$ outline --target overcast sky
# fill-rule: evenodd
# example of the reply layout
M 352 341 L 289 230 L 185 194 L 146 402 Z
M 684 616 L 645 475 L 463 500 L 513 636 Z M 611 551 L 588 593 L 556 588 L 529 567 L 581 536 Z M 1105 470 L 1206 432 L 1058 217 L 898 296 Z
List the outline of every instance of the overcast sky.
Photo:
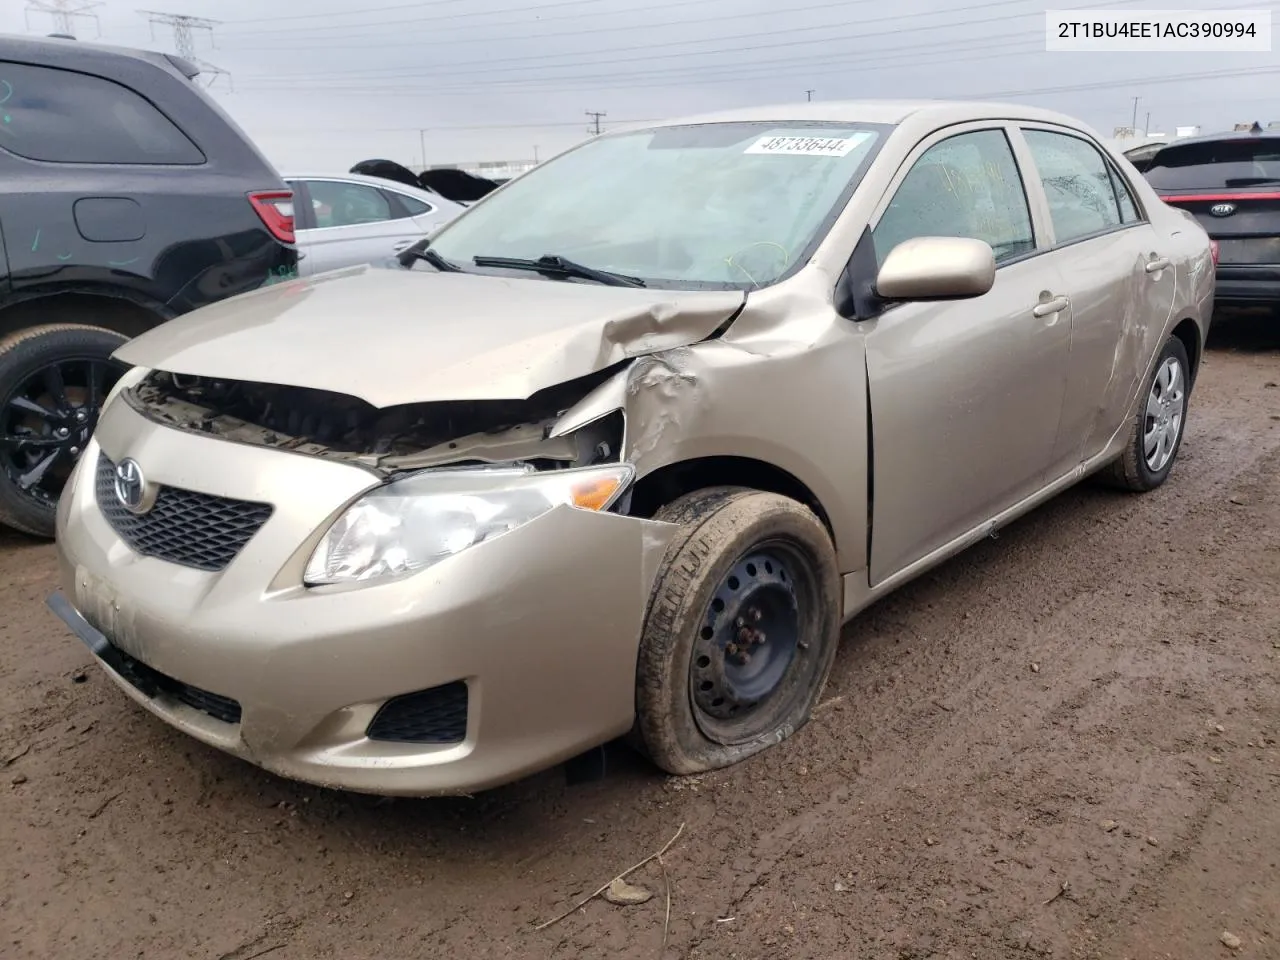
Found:
M 1280 119 L 1280 53 L 1047 53 L 1044 49 L 1044 9 L 1271 9 L 1278 4 L 1221 0 L 1059 0 L 1053 4 L 1018 0 L 789 0 L 674 0 L 370 0 L 363 6 L 345 0 L 142 0 L 141 8 L 216 19 L 214 28 L 193 34 L 198 56 L 230 73 L 210 89 L 277 165 L 286 169 L 345 170 L 361 159 L 384 156 L 410 165 L 436 163 L 545 158 L 587 136 L 588 111 L 604 111 L 602 125 L 746 105 L 804 100 L 879 97 L 982 97 L 1034 103 L 1075 114 L 1107 134 L 1131 121 L 1138 96 L 1138 125 L 1171 132 L 1177 124 L 1228 129 L 1235 121 Z M 172 29 L 151 24 L 132 2 L 63 0 L 64 5 L 90 7 L 95 17 L 75 20 L 79 38 L 175 51 Z M 27 0 L 0 0 L 0 32 L 45 34 L 55 30 L 51 16 L 24 12 Z

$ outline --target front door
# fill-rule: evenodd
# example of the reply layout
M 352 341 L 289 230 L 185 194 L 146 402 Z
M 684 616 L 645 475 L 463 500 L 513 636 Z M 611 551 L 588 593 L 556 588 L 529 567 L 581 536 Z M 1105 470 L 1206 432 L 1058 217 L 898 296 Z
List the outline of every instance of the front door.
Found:
M 1067 378 L 1071 310 L 1065 280 L 1038 248 L 1027 195 L 1005 127 L 938 134 L 918 147 L 872 230 L 879 261 L 898 243 L 917 236 L 966 236 L 990 242 L 997 259 L 996 283 L 986 295 L 961 301 L 902 303 L 864 324 L 872 427 L 871 583 L 872 587 L 972 530 L 1043 487 L 1054 448 Z

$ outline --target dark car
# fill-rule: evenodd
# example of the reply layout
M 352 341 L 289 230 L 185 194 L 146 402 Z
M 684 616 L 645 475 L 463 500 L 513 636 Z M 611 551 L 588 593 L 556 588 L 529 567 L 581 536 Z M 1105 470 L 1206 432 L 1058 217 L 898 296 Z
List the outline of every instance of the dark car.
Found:
M 1151 158 L 1144 174 L 1165 202 L 1192 212 L 1216 243 L 1218 261 L 1216 302 L 1221 305 L 1280 305 L 1280 131 L 1259 129 L 1183 139 L 1161 147 Z
M 278 173 L 237 126 L 194 82 L 199 68 L 176 56 L 56 39 L 0 36 L 0 522 L 37 536 L 52 536 L 57 498 L 95 423 L 101 403 L 125 367 L 109 358 L 123 341 L 178 315 L 296 273 L 292 195 Z

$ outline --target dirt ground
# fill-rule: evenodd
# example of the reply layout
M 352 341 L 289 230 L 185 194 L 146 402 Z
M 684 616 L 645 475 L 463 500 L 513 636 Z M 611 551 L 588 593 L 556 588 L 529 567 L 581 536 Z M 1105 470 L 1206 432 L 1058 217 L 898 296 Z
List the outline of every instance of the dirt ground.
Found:
M 556 771 L 474 799 L 392 802 L 292 785 L 172 732 L 117 691 L 42 605 L 55 580 L 51 548 L 0 532 L 0 956 L 8 958 L 176 958 L 304 960 L 323 958 L 1005 958 L 1280 958 L 1280 326 L 1220 322 L 1194 397 L 1182 458 L 1165 488 L 1142 498 L 1079 487 L 853 621 L 817 719 L 783 746 L 731 770 L 686 781 L 664 778 L 620 748 L 604 781 L 572 786 Z M 684 825 L 673 847 L 631 877 L 656 894 L 646 904 L 620 907 L 597 900 L 544 930 L 533 930 L 664 844 Z

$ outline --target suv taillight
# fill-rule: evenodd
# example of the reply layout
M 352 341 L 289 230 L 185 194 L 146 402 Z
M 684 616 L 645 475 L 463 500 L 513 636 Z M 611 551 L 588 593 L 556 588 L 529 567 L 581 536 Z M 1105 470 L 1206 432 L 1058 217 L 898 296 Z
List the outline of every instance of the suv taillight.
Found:
M 1219 264 L 1220 248 L 1219 241 L 1210 238 L 1210 248 L 1212 261 L 1215 267 Z
M 294 220 L 293 195 L 291 191 L 255 191 L 247 196 L 249 201 L 267 228 L 276 239 L 284 243 L 292 244 L 296 241 Z

